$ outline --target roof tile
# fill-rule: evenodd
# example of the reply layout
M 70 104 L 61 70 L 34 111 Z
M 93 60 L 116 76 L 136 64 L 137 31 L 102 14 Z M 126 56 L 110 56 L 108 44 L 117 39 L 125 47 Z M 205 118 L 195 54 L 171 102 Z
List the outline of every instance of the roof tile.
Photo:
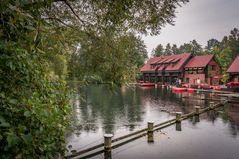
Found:
M 239 73 L 239 54 L 235 59 L 230 66 L 227 71 L 229 73 Z
M 175 71 L 179 71 L 188 59 L 190 58 L 191 54 L 189 53 L 184 53 L 182 54 L 171 55 L 167 56 L 163 55 L 159 57 L 150 58 L 147 62 L 140 70 L 142 72 L 148 72 L 158 70 Z M 165 64 L 167 63 L 169 65 L 162 67 L 162 65 L 158 67 L 153 69 L 151 68 L 151 64 Z M 175 64 L 172 63 L 175 62 Z
M 186 65 L 185 68 L 201 67 L 206 67 L 212 59 L 214 56 L 215 55 L 209 54 L 211 55 L 207 55 L 197 56 L 193 57 Z

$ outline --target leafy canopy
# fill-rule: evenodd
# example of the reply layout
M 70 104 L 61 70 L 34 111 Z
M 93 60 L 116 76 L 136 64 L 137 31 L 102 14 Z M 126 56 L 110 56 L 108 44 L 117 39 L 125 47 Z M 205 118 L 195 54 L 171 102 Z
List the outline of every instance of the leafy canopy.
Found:
M 91 0 L 36 0 L 32 1 L 24 0 L 5 0 L 0 3 L 0 75 L 0 158 L 56 158 L 64 155 L 65 134 L 69 123 L 69 116 L 70 112 L 69 101 L 66 84 L 63 79 L 68 72 L 66 65 L 71 56 L 77 49 L 81 40 L 84 39 L 87 41 L 82 41 L 82 53 L 85 57 L 84 60 L 93 64 L 98 63 L 102 71 L 106 80 L 117 81 L 115 80 L 124 81 L 124 75 L 130 72 L 124 73 L 128 68 L 128 65 L 132 66 L 137 65 L 137 60 L 144 57 L 135 52 L 143 52 L 143 45 L 138 38 L 127 33 L 132 32 L 158 34 L 161 27 L 168 23 L 173 23 L 176 7 L 189 0 L 130 0 L 126 1 L 122 0 L 111 0 L 107 1 Z M 90 72 L 98 75 L 97 67 L 90 67 Z M 115 63 L 107 61 L 113 61 L 115 57 L 119 57 Z M 115 36 L 111 37 L 107 32 L 110 31 Z M 90 38 L 85 39 L 82 33 L 87 35 Z M 88 73 L 82 69 L 84 76 Z M 101 38 L 93 41 L 94 37 Z M 112 41 L 113 48 L 109 46 Z M 105 60 L 102 64 L 99 60 Z M 80 65 L 85 64 L 81 60 Z

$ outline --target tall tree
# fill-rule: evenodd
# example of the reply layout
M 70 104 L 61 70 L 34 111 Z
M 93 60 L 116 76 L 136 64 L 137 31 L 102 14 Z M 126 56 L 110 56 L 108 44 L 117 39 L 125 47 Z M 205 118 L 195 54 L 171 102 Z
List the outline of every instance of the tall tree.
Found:
M 172 55 L 173 51 L 172 53 L 172 49 L 170 43 L 168 43 L 165 48 L 164 53 L 164 55 Z
M 184 43 L 183 45 L 179 46 L 179 53 L 191 53 L 192 47 L 189 43 Z
M 159 57 L 160 56 L 164 54 L 164 49 L 162 44 L 161 44 L 157 45 L 157 46 L 153 51 L 153 56 Z
M 179 49 L 176 44 L 173 44 L 172 48 L 170 49 L 172 49 L 172 53 L 175 54 L 179 54 Z
M 221 50 L 220 48 L 215 47 L 213 50 L 213 54 L 214 52 L 217 59 L 217 61 L 218 61 L 221 68 L 222 80 L 221 78 L 222 82 L 226 83 L 229 77 L 226 71 L 227 71 L 228 67 L 229 67 L 233 60 L 232 55 L 231 57 L 232 53 L 232 49 L 231 51 L 230 47 L 225 48 Z
M 237 28 L 233 28 L 235 29 L 231 30 L 231 33 L 228 38 L 228 46 L 231 48 L 232 52 L 232 57 L 233 59 L 236 58 L 237 54 L 238 56 L 239 50 L 239 30 Z
M 194 55 L 199 55 L 203 53 L 203 50 L 200 44 L 194 39 L 194 41 L 193 39 L 190 43 L 191 47 L 191 51 L 190 52 Z
M 52 61 L 56 60 L 59 65 L 65 63 L 65 53 L 71 53 L 78 45 L 80 40 L 72 38 L 78 36 L 82 31 L 96 40 L 89 40 L 86 45 L 85 50 L 93 55 L 89 54 L 87 60 L 83 62 L 89 67 L 92 73 L 98 67 L 103 69 L 113 71 L 108 74 L 110 80 L 115 81 L 127 69 L 127 65 L 122 65 L 126 57 L 127 50 L 122 50 L 124 42 L 124 38 L 103 39 L 105 32 L 110 31 L 117 35 L 123 35 L 130 31 L 145 33 L 158 34 L 160 29 L 167 23 L 172 24 L 175 13 L 176 7 L 189 0 L 175 0 L 171 1 L 165 0 L 141 0 L 120 1 L 110 0 L 106 1 L 90 0 L 37 0 L 33 1 L 19 0 L 5 0 L 0 2 L 0 70 L 1 74 L 0 79 L 0 158 L 59 158 L 60 155 L 64 155 L 64 139 L 67 125 L 69 124 L 68 120 L 68 116 L 70 109 L 66 86 L 63 80 L 50 75 L 51 70 L 60 77 L 63 77 L 64 71 L 58 71 L 59 67 L 54 67 Z M 113 63 L 115 57 L 119 57 L 123 56 L 122 61 Z M 116 50 L 110 45 L 120 43 L 120 47 Z M 96 62 L 97 65 L 89 66 L 88 61 Z M 100 62 L 111 61 L 110 66 Z M 64 35 L 68 30 L 72 30 L 71 34 Z M 101 40 L 97 40 L 100 36 Z M 65 69 L 63 66 L 61 70 Z
M 220 46 L 220 42 L 216 39 L 213 38 L 207 41 L 207 46 L 205 48 L 207 52 L 211 53 L 213 49 L 213 48 L 218 47 Z

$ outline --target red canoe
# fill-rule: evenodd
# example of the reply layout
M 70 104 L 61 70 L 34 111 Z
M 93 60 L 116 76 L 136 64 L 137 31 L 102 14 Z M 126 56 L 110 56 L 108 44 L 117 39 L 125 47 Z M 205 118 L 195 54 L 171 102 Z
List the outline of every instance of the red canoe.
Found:
M 223 88 L 217 87 L 215 87 L 214 90 L 221 90 Z
M 190 92 L 194 92 L 196 90 L 192 88 L 187 88 L 187 91 Z
M 141 83 L 140 86 L 145 87 L 151 87 L 155 86 L 155 83 Z
M 174 87 L 172 87 L 172 90 L 175 91 L 181 91 L 179 92 L 183 91 L 187 91 L 187 88 Z

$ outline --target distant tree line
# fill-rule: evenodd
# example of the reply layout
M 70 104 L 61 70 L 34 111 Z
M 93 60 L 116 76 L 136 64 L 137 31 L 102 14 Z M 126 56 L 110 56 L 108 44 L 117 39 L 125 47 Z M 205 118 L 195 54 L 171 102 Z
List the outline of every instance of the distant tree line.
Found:
M 185 53 L 185 52 L 189 53 L 189 52 L 193 54 L 193 55 L 197 55 L 202 54 L 203 50 L 201 45 L 195 40 L 193 40 L 188 43 L 184 43 L 183 45 L 177 46 L 176 44 L 172 44 L 168 43 L 165 48 L 164 48 L 162 44 L 157 45 L 157 46 L 153 51 L 153 56 L 169 55 Z
M 218 40 L 214 38 L 210 39 L 207 41 L 207 45 L 204 47 L 195 40 L 193 40 L 188 43 L 184 43 L 183 45 L 177 46 L 176 44 L 172 44 L 168 43 L 164 48 L 162 44 L 157 45 L 157 47 L 152 51 L 152 55 L 154 56 L 169 55 L 185 53 L 190 53 L 194 55 L 215 54 L 216 59 L 221 67 L 222 81 L 225 82 L 228 80 L 228 75 L 226 72 L 229 66 L 239 53 L 239 28 L 235 28 L 231 30 L 229 35 L 228 36 L 224 36 L 221 41 Z

